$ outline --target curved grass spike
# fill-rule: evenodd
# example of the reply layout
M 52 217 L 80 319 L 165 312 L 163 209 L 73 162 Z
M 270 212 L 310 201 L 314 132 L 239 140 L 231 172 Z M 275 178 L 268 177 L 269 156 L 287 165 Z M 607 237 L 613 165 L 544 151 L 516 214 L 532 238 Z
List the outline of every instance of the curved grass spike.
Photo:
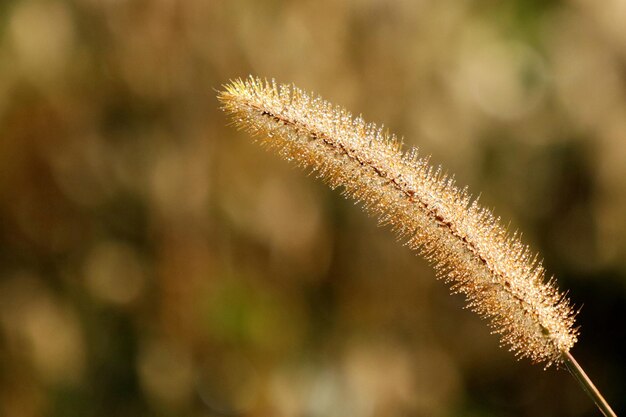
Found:
M 507 346 L 519 357 L 528 357 L 532 361 L 546 366 L 564 364 L 571 370 L 575 362 L 569 352 L 577 340 L 578 330 L 574 325 L 575 313 L 566 297 L 557 290 L 553 280 L 546 281 L 544 268 L 516 234 L 510 235 L 488 209 L 483 208 L 463 189 L 457 188 L 453 179 L 430 166 L 427 158 L 419 157 L 415 148 L 405 154 L 397 137 L 375 124 L 366 123 L 360 116 L 354 117 L 344 109 L 294 87 L 251 77 L 245 80 L 233 80 L 218 96 L 224 110 L 231 115 L 234 125 L 258 138 L 261 144 L 272 149 L 288 160 L 313 171 L 333 188 L 341 186 L 346 194 L 363 203 L 364 209 L 378 217 L 381 223 L 390 225 L 411 248 L 418 251 L 433 264 L 439 276 L 450 283 L 452 291 L 464 294 L 470 308 L 489 321 L 494 333 L 500 334 L 502 344 Z

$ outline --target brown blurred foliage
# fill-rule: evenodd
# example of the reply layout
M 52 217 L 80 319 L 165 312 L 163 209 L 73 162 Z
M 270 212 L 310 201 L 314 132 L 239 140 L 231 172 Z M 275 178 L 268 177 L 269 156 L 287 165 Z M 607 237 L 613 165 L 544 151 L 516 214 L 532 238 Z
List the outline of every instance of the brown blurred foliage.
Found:
M 227 80 L 252 74 L 297 84 L 389 127 L 450 171 L 526 237 L 579 307 L 582 337 L 574 352 L 618 411 L 625 409 L 626 365 L 623 321 L 626 296 L 626 9 L 622 0 L 523 1 L 381 0 L 316 1 L 186 0 L 3 0 L 0 4 L 0 415 L 15 416 L 468 416 L 593 416 L 593 406 L 566 373 L 516 362 L 478 318 L 460 308 L 464 302 L 435 280 L 432 270 L 337 193 L 259 149 L 245 136 L 228 127 L 214 94 Z

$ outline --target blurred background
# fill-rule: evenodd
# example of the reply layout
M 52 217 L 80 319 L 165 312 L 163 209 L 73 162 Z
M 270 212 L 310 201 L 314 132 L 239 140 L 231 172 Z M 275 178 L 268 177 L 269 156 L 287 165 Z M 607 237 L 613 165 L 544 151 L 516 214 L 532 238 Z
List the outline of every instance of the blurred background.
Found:
M 497 416 L 596 416 L 600 415 L 566 371 L 533 366 L 498 347 L 498 338 L 435 278 L 431 267 L 338 193 L 256 146 L 247 135 L 229 127 L 214 95 L 228 80 L 253 74 L 313 90 L 374 122 L 383 123 L 452 174 L 515 229 L 520 229 L 580 311 L 581 339 L 572 351 L 619 413 L 626 411 L 626 59 L 626 1 L 594 1 L 310 0 L 1 0 L 0 5 L 0 416 L 274 416 L 278 417 Z

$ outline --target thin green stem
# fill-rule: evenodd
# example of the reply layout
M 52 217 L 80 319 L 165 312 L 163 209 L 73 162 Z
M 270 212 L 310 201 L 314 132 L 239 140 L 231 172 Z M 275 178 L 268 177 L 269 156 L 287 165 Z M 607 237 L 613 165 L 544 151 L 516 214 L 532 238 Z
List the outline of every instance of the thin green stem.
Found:
M 605 417 L 617 417 L 615 413 L 585 372 L 572 355 L 568 352 L 564 352 L 562 355 L 565 364 L 568 370 L 581 386 Z

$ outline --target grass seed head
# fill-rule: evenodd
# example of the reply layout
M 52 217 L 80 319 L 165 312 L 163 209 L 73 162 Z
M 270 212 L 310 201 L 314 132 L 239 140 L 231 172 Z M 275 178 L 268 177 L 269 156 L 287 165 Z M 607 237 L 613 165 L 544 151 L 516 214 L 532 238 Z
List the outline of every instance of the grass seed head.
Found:
M 414 148 L 405 154 L 397 137 L 377 125 L 365 122 L 360 116 L 354 117 L 344 109 L 294 87 L 251 77 L 245 80 L 232 80 L 218 96 L 224 110 L 231 115 L 234 124 L 257 138 L 261 144 L 273 150 L 286 159 L 313 171 L 333 188 L 342 186 L 346 194 L 363 203 L 365 209 L 393 228 L 398 235 L 433 264 L 439 276 L 449 283 L 453 292 L 464 294 L 471 309 L 488 320 L 494 332 L 501 336 L 501 341 L 520 357 L 528 357 L 534 362 L 542 362 L 546 367 L 561 363 L 562 354 L 569 351 L 577 339 L 578 331 L 574 326 L 574 313 L 569 302 L 556 288 L 553 281 L 546 281 L 544 267 L 516 235 L 510 235 L 488 209 L 483 208 L 464 190 L 457 188 L 453 179 L 430 166 L 427 158 L 420 157 Z

